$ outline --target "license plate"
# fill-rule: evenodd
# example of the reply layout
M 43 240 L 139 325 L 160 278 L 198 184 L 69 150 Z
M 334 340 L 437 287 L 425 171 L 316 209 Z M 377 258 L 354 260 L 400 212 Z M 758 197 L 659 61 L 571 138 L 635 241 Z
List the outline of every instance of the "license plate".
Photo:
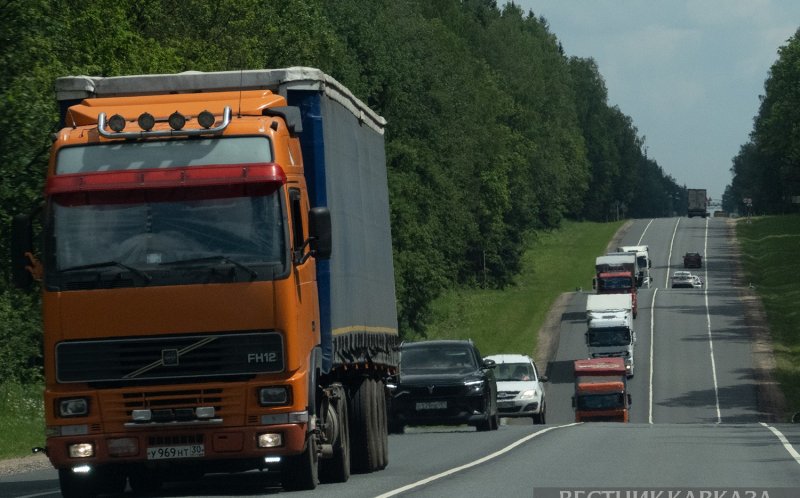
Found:
M 447 401 L 432 401 L 430 402 L 416 402 L 416 410 L 432 410 L 447 409 Z
M 182 446 L 173 446 L 153 447 L 147 448 L 147 459 L 151 460 L 170 459 L 187 458 L 204 457 L 204 445 L 184 445 Z

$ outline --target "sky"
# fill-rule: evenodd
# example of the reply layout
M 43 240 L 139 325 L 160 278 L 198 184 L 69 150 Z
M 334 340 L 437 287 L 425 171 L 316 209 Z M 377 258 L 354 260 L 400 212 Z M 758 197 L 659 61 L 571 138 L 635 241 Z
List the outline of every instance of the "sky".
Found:
M 749 138 L 770 67 L 777 61 L 779 48 L 800 28 L 800 0 L 514 0 L 523 10 L 545 18 L 567 55 L 594 59 L 605 82 L 610 106 L 618 106 L 623 113 L 631 117 L 640 137 L 644 137 L 647 156 L 655 161 L 679 184 L 691 188 L 706 188 L 713 202 L 718 202 L 731 179 L 732 160 Z

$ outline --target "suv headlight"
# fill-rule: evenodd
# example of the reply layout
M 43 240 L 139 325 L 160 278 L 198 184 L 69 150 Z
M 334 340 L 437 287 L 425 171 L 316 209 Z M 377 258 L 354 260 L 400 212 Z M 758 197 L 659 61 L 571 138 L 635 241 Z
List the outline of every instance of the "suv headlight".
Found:
M 474 393 L 479 393 L 483 391 L 484 384 L 484 380 L 475 380 L 473 381 L 469 381 L 465 382 L 465 385 L 469 391 L 469 392 Z

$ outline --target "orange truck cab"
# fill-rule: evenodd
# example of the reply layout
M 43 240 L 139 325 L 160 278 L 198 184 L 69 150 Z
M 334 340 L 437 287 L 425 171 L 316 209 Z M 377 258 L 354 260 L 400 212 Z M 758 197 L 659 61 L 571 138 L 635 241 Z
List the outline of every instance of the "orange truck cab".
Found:
M 623 358 L 595 358 L 597 359 L 574 360 L 575 389 L 572 402 L 575 410 L 575 422 L 598 421 L 628 422 L 631 402 L 631 397 L 627 390 L 626 368 Z
M 45 183 L 41 246 L 35 258 L 31 215 L 14 219 L 13 272 L 17 286 L 31 285 L 26 266 L 42 276 L 45 381 L 46 453 L 59 472 L 62 495 L 69 497 L 122 492 L 128 482 L 135 492 L 153 492 L 165 479 L 213 472 L 258 469 L 277 473 L 286 489 L 312 489 L 320 482 L 347 481 L 351 467 L 365 473 L 385 467 L 388 453 L 384 380 L 397 367 L 397 324 L 383 129 L 386 122 L 335 80 L 314 68 L 295 67 L 286 69 L 107 77 L 69 76 L 56 81 L 63 128 L 54 137 Z

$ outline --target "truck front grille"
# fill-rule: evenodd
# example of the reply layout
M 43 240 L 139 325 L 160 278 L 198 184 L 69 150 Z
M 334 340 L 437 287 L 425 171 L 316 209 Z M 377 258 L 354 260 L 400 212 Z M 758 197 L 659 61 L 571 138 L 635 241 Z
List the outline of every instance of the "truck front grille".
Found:
M 255 332 L 128 338 L 122 339 L 70 341 L 59 343 L 56 348 L 56 370 L 58 382 L 65 383 L 85 382 L 118 385 L 142 384 L 156 380 L 185 379 L 221 379 L 279 372 L 284 370 L 284 351 L 282 334 L 272 331 L 253 331 Z

